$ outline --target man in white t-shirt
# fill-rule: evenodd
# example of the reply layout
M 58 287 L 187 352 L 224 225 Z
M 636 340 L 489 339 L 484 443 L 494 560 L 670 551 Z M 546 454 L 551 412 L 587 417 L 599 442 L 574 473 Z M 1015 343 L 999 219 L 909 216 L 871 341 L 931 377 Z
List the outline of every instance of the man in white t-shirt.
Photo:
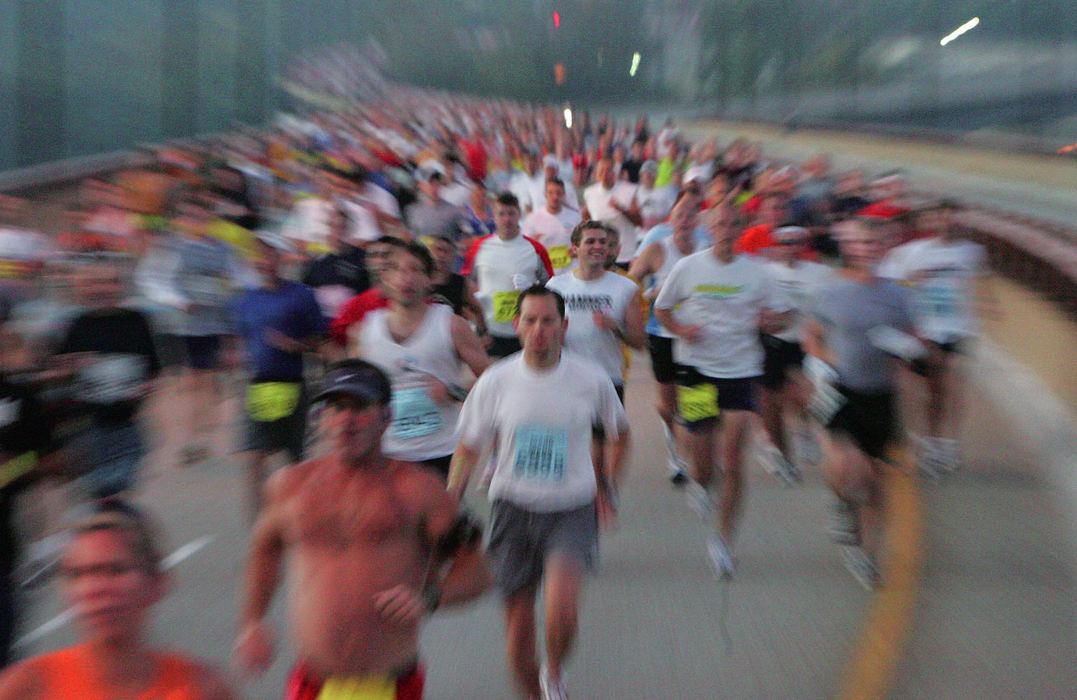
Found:
M 537 284 L 544 284 L 554 273 L 546 249 L 538 242 L 520 233 L 520 204 L 512 193 L 503 193 L 495 201 L 493 208 L 496 232 L 473 243 L 466 256 L 462 274 L 472 279 L 476 285 L 475 297 L 483 308 L 489 340 L 486 348 L 492 357 L 504 357 L 518 351 L 521 347 L 514 333 L 513 320 L 520 291 Z
M 805 410 L 810 392 L 802 371 L 805 354 L 800 344 L 806 319 L 810 318 L 814 308 L 813 301 L 822 288 L 834 280 L 835 274 L 830 267 L 807 259 L 811 251 L 810 233 L 802 227 L 787 225 L 778 227 L 773 233 L 772 260 L 765 264 L 775 282 L 793 304 L 793 312 L 788 325 L 778 332 L 761 336 L 765 354 L 762 382 L 761 417 L 770 441 L 762 454 L 766 468 L 790 484 L 801 480 L 800 465 L 817 462 L 820 458 L 818 444 L 808 422 Z M 785 438 L 785 416 L 788 412 L 798 417 L 795 450 L 791 449 Z
M 535 148 L 529 148 L 524 156 L 525 171 L 518 171 L 513 174 L 509 186 L 510 190 L 517 198 L 520 203 L 521 212 L 526 214 L 543 209 L 544 184 L 546 177 L 542 167 L 541 153 Z
M 565 299 L 569 329 L 565 337 L 564 349 L 593 362 L 608 375 L 623 398 L 623 377 L 624 357 L 622 343 L 634 348 L 642 348 L 645 340 L 644 323 L 639 286 L 630 278 L 605 270 L 609 241 L 606 226 L 591 220 L 577 225 L 571 234 L 572 250 L 578 262 L 577 268 L 567 274 L 556 276 L 547 283 L 547 287 L 556 291 Z
M 677 377 L 681 369 L 673 359 L 673 335 L 662 326 L 654 314 L 653 302 L 660 292 L 666 278 L 679 260 L 704 248 L 695 240 L 698 218 L 698 199 L 685 192 L 673 208 L 668 224 L 663 224 L 672 231 L 670 235 L 658 239 L 642 249 L 631 265 L 628 274 L 646 286 L 645 296 L 652 305 L 646 327 L 648 348 L 658 392 L 657 412 L 662 424 L 669 454 L 670 478 L 675 485 L 684 485 L 687 480 L 687 468 L 676 442 L 674 421 L 676 413 Z
M 642 230 L 646 231 L 666 220 L 676 202 L 677 196 L 676 188 L 670 186 L 656 187 L 655 183 L 658 169 L 658 163 L 652 160 L 646 160 L 640 168 L 640 180 L 636 195 L 642 221 Z
M 448 490 L 459 497 L 465 492 L 468 478 L 484 451 L 496 449 L 495 466 L 489 489 L 491 508 L 488 551 L 505 604 L 508 662 L 513 676 L 527 697 L 566 697 L 562 670 L 575 640 L 580 596 L 585 572 L 594 565 L 598 542 L 597 524 L 610 522 L 615 513 L 615 489 L 627 459 L 628 421 L 611 381 L 591 364 L 560 350 L 568 326 L 563 299 L 554 291 L 538 286 L 522 291 L 514 324 L 524 351 L 491 366 L 477 382 L 462 407 L 458 428 L 460 443 L 452 461 Z M 598 475 L 589 454 L 593 427 L 601 427 L 612 446 L 612 458 Z M 540 670 L 536 657 L 535 603 L 540 584 L 544 584 L 546 659 Z
M 563 206 L 566 192 L 564 182 L 557 177 L 546 180 L 546 208 L 533 212 L 526 217 L 522 227 L 524 235 L 536 240 L 546 248 L 551 260 L 554 276 L 573 269 L 571 233 L 575 227 L 581 221 L 579 211 Z
M 698 510 L 707 518 L 712 507 L 708 490 L 713 472 L 719 416 L 722 424 L 724 474 L 717 531 L 708 543 L 708 553 L 721 579 L 730 579 L 735 571 L 730 547 L 740 503 L 745 445 L 749 434 L 751 412 L 756 412 L 756 384 L 763 371 L 764 355 L 758 331 L 776 332 L 786 320 L 792 306 L 771 279 L 763 264 L 744 256 L 734 255 L 733 247 L 740 230 L 733 225 L 735 213 L 726 208 L 712 208 L 709 221 L 715 242 L 713 247 L 681 259 L 670 272 L 654 304 L 656 317 L 674 337 L 674 360 L 685 367 L 683 383 L 678 389 L 678 417 L 687 430 L 686 449 L 697 483 L 705 491 L 691 490 Z
M 637 186 L 627 182 L 618 180 L 612 161 L 604 157 L 595 166 L 595 182 L 586 188 L 583 194 L 585 206 L 582 216 L 583 220 L 594 219 L 613 226 L 617 231 L 621 248 L 617 258 L 617 263 L 626 266 L 635 255 L 639 235 L 638 227 L 643 223 L 636 198 Z
M 926 433 L 921 446 L 920 464 L 930 472 L 956 469 L 961 463 L 958 437 L 962 402 L 961 381 L 962 357 L 968 353 L 979 332 L 978 310 L 995 313 L 985 252 L 980 245 L 958 237 L 952 223 L 952 214 L 959 209 L 955 202 L 945 200 L 923 210 L 919 215 L 918 227 L 929 236 L 892 249 L 879 265 L 879 275 L 892 278 L 912 288 L 914 301 L 914 315 L 918 336 L 928 342 L 929 352 L 925 361 L 913 366 L 925 377 L 928 394 L 926 410 Z

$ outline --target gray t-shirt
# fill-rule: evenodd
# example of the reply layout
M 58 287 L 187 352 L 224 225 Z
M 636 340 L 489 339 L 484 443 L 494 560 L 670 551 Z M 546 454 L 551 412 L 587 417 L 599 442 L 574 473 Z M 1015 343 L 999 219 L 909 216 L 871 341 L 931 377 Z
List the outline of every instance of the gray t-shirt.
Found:
M 907 333 L 913 332 L 911 308 L 911 296 L 908 290 L 889 281 L 877 280 L 870 284 L 861 284 L 844 278 L 820 290 L 814 314 L 824 330 L 827 344 L 834 354 L 840 384 L 855 391 L 874 392 L 892 389 L 898 362 L 890 355 L 870 343 L 867 334 L 870 329 L 879 326 L 888 326 Z
M 462 236 L 465 223 L 463 212 L 456 207 L 442 200 L 435 203 L 424 201 L 409 205 L 405 211 L 405 217 L 410 231 L 417 237 L 447 238 L 457 242 Z

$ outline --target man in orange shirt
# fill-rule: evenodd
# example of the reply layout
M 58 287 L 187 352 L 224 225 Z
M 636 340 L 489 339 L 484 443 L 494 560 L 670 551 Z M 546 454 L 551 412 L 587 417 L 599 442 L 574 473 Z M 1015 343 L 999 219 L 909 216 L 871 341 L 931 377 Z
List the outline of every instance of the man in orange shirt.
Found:
M 150 608 L 164 596 L 167 585 L 155 539 L 144 515 L 120 501 L 107 501 L 75 527 L 61 565 L 65 593 L 71 601 L 82 630 L 82 644 L 36 657 L 14 666 L 0 676 L 0 700 L 28 700 L 64 698 L 87 700 L 166 697 L 172 700 L 228 700 L 234 697 L 217 671 L 179 655 L 151 648 L 143 636 Z

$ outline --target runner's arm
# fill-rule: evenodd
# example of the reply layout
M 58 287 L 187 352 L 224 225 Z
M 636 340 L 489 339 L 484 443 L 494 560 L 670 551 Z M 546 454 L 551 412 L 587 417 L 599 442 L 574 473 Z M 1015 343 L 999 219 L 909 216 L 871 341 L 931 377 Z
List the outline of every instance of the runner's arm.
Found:
M 457 354 L 464 363 L 468 365 L 473 374 L 477 377 L 489 366 L 490 361 L 480 339 L 461 316 L 452 316 L 451 324 L 452 341 Z
M 835 365 L 836 359 L 826 342 L 824 329 L 818 320 L 811 319 L 806 323 L 802 340 L 804 351 L 831 366 Z
M 626 308 L 624 319 L 624 330 L 619 334 L 622 341 L 630 347 L 636 349 L 643 348 L 646 342 L 644 307 L 642 300 L 642 294 L 641 290 L 636 290 Z
M 447 489 L 451 495 L 460 500 L 466 490 L 470 476 L 481 456 L 481 452 L 473 449 L 461 442 L 454 453 L 451 461 L 447 484 Z
M 431 521 L 439 523 L 438 531 L 432 533 L 440 551 L 435 551 L 436 563 L 432 568 L 427 583 L 436 593 L 432 602 L 438 607 L 463 603 L 478 597 L 492 585 L 492 577 L 482 546 L 481 528 L 478 522 L 459 510 L 459 500 L 444 491 L 427 490 L 435 499 L 433 506 L 436 512 Z
M 475 296 L 476 286 L 473 280 L 469 278 L 465 278 L 465 282 L 463 296 L 463 306 L 465 311 L 469 311 L 471 315 L 471 320 L 475 325 L 475 331 L 479 336 L 483 336 L 487 334 L 486 323 L 482 307 Z
M 656 254 L 656 247 L 661 247 L 656 243 L 651 243 L 632 261 L 627 274 L 640 284 L 642 284 L 645 278 L 655 273 L 656 268 L 655 262 Z

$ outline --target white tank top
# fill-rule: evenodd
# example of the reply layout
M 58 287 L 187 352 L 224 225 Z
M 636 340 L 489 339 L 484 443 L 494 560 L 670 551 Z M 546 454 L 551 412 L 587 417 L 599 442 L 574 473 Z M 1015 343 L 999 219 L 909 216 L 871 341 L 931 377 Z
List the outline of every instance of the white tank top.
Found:
M 388 309 L 383 309 L 368 313 L 358 329 L 360 357 L 377 365 L 388 374 L 392 385 L 392 423 L 382 439 L 382 450 L 388 457 L 408 461 L 419 461 L 442 457 L 453 453 L 456 447 L 455 430 L 460 404 L 454 401 L 441 407 L 431 399 L 427 390 L 427 380 L 431 375 L 449 387 L 459 382 L 459 363 L 452 340 L 451 326 L 452 310 L 444 305 L 430 304 L 423 322 L 404 343 L 396 343 L 388 328 Z
M 662 266 L 652 275 L 652 288 L 660 290 L 670 272 L 676 263 L 685 256 L 680 251 L 674 243 L 673 236 L 669 235 L 659 241 L 663 249 L 664 259 Z M 654 315 L 652 304 L 647 326 L 647 334 L 670 339 L 674 337 L 657 319 Z

